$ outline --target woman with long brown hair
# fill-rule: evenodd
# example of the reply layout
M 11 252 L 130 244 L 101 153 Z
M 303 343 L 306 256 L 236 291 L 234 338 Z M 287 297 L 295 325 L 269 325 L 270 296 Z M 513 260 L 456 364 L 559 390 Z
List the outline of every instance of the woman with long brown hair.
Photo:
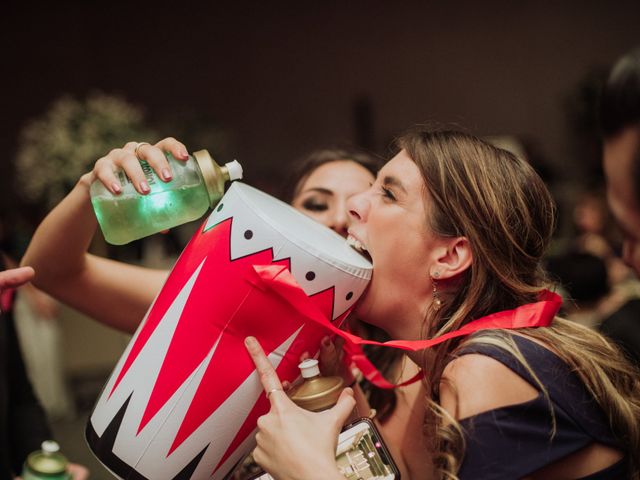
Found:
M 534 170 L 525 162 L 470 135 L 458 132 L 418 130 L 399 138 L 399 153 L 382 168 L 373 186 L 348 202 L 353 222 L 348 231 L 354 245 L 371 257 L 374 267 L 373 281 L 356 308 L 357 317 L 385 330 L 393 339 L 410 340 L 433 339 L 457 330 L 475 320 L 500 312 L 515 311 L 535 303 L 549 285 L 540 263 L 554 231 L 555 207 L 549 192 Z M 409 427 L 401 444 L 393 447 L 410 478 L 527 478 L 562 479 L 639 478 L 640 426 L 640 376 L 610 341 L 593 331 L 557 317 L 547 326 L 514 330 L 492 329 L 442 342 L 432 348 L 411 353 L 410 358 L 423 369 L 427 408 L 422 419 Z M 260 419 L 255 459 L 277 479 L 344 478 L 334 460 L 337 435 L 355 402 L 347 388 L 334 409 L 315 414 L 298 409 L 281 390 L 280 382 L 254 338 L 246 341 L 271 402 L 271 412 Z

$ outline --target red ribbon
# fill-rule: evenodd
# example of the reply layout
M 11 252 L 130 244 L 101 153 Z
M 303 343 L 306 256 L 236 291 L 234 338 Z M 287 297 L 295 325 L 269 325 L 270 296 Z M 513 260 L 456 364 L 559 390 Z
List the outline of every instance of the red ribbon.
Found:
M 420 373 L 413 378 L 398 385 L 388 382 L 363 353 L 361 346 L 367 344 L 395 348 L 408 351 L 417 351 L 432 347 L 449 339 L 469 335 L 478 331 L 492 329 L 514 329 L 549 326 L 562 305 L 561 297 L 555 293 L 544 289 L 539 296 L 539 301 L 523 305 L 511 310 L 497 312 L 469 322 L 459 329 L 435 338 L 423 340 L 395 340 L 384 342 L 363 339 L 338 327 L 330 322 L 307 296 L 286 267 L 279 265 L 255 265 L 254 269 L 258 281 L 292 305 L 296 310 L 310 320 L 319 324 L 345 340 L 345 350 L 370 382 L 381 388 L 393 388 L 413 383 L 421 377 Z

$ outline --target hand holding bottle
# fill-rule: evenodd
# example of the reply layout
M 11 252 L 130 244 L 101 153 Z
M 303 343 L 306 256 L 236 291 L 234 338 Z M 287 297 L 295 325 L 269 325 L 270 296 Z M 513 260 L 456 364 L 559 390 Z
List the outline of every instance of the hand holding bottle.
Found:
M 121 180 L 115 173 L 119 170 L 123 171 L 132 184 L 136 191 L 142 195 L 150 193 L 150 187 L 140 160 L 144 161 L 155 173 L 158 178 L 165 182 L 169 182 L 173 177 L 173 172 L 166 153 L 171 154 L 174 159 L 185 163 L 189 158 L 186 146 L 174 138 L 168 137 L 152 145 L 145 142 L 129 142 L 121 148 L 113 149 L 105 156 L 97 160 L 93 169 L 87 176 L 86 181 L 89 186 L 96 180 L 100 181 L 113 195 L 121 194 L 123 187 Z
M 123 149 L 116 149 L 97 161 L 93 171 L 94 177 L 90 187 L 91 200 L 96 216 L 107 241 L 113 244 L 123 244 L 199 218 L 223 196 L 226 181 L 242 178 L 242 169 L 237 160 L 220 167 L 204 149 L 189 155 L 183 145 L 170 137 L 153 146 L 146 143 L 127 143 Z
M 270 412 L 258 419 L 257 447 L 254 451 L 254 458 L 267 472 L 279 479 L 345 479 L 340 473 L 335 460 L 335 455 L 339 432 L 354 407 L 353 391 L 348 388 L 344 390 L 333 408 L 319 412 L 311 412 L 299 407 L 284 393 L 278 376 L 255 337 L 248 337 L 245 343 L 258 371 L 262 384 L 271 404 Z

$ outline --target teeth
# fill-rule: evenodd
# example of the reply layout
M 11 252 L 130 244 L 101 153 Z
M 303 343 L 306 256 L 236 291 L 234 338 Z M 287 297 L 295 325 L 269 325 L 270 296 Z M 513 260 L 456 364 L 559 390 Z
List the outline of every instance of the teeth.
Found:
M 366 247 L 358 240 L 352 236 L 350 234 L 347 238 L 347 243 L 352 247 L 358 251 L 362 253 L 367 251 Z

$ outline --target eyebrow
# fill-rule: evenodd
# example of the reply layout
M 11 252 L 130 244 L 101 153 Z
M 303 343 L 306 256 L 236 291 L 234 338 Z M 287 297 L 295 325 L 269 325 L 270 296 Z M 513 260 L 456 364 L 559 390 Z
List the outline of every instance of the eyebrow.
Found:
M 333 195 L 333 191 L 329 189 L 321 187 L 310 187 L 312 188 L 305 189 L 302 193 L 314 192 L 329 195 Z
M 403 184 L 397 177 L 391 176 L 385 176 L 382 181 L 385 186 L 393 186 L 399 189 L 404 193 L 405 193 L 406 195 L 407 191 Z

